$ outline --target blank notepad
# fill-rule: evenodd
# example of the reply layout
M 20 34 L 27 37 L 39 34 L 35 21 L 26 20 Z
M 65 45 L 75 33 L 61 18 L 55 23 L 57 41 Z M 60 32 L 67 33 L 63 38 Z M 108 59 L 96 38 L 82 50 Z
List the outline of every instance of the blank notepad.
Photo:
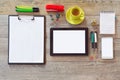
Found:
M 100 15 L 100 34 L 115 34 L 115 13 L 113 12 L 101 12 Z
M 44 35 L 45 31 L 44 26 L 45 28 L 44 20 L 45 22 L 44 16 L 36 16 L 35 15 L 34 20 L 32 20 L 30 19 L 34 17 L 28 16 L 23 16 L 19 18 L 21 18 L 19 21 L 18 16 L 11 16 L 13 15 L 9 16 L 9 63 L 44 63 L 44 47 L 45 49 Z
M 111 37 L 103 37 L 101 40 L 101 54 L 102 52 L 101 56 L 102 54 L 102 59 L 113 59 L 113 38 Z

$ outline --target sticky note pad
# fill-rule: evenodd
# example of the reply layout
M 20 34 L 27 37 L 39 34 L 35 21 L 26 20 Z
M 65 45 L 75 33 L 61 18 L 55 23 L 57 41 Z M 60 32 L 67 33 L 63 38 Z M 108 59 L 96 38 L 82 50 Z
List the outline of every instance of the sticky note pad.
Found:
M 102 59 L 113 59 L 113 38 L 111 37 L 103 37 L 101 40 L 101 55 Z
M 107 12 L 101 12 L 100 15 L 100 34 L 115 34 L 115 12 L 105 11 Z

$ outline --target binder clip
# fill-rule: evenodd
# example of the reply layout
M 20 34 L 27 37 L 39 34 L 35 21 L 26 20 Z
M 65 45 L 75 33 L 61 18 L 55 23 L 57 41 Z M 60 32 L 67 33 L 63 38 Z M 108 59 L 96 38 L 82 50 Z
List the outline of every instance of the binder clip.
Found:
M 98 26 L 96 19 L 93 19 L 91 23 L 91 26 L 95 27 L 93 26 Z
M 56 15 L 56 21 L 58 21 L 60 17 L 60 14 L 58 12 Z
M 54 21 L 53 15 L 51 14 L 49 15 L 52 21 Z
M 56 13 L 55 17 L 56 15 L 56 22 L 57 21 L 59 21 L 60 15 L 61 17 L 60 13 Z M 54 19 L 52 14 L 49 15 L 52 21 L 54 21 L 55 19 Z
M 22 20 L 23 19 L 19 16 L 21 15 L 18 15 L 18 20 Z M 31 21 L 35 20 L 34 16 L 29 20 L 33 20 Z
M 64 7 L 65 6 L 61 5 L 49 4 L 47 5 L 46 6 L 46 11 L 49 12 L 63 12 L 64 11 Z

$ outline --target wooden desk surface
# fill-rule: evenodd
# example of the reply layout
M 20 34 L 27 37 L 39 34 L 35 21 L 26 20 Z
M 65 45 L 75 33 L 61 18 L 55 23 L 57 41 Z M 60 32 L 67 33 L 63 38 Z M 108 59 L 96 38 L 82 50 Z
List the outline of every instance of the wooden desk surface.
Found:
M 0 80 L 47 80 L 119 80 L 120 78 L 120 30 L 119 32 L 120 28 L 120 9 L 119 11 L 120 5 L 120 0 L 108 0 L 110 1 L 102 0 L 97 0 L 97 3 L 93 0 L 93 2 L 92 2 L 89 0 L 43 0 L 1 0 L 0 3 L 0 14 L 4 14 L 2 15 L 0 15 Z M 50 23 L 51 23 L 50 17 L 49 17 L 47 12 L 46 14 L 44 7 L 46 3 L 50 3 L 63 4 L 65 5 L 65 10 L 70 7 L 74 5 L 78 5 L 83 8 L 86 14 L 86 18 L 84 22 L 80 25 L 76 26 L 71 25 L 66 22 L 64 14 L 63 15 L 60 19 L 59 23 L 57 23 L 57 27 L 89 27 L 90 25 L 91 20 L 95 18 L 99 24 L 99 15 L 100 11 L 115 11 L 117 16 L 116 25 L 116 34 L 114 37 L 114 52 L 115 58 L 112 60 L 101 60 L 100 53 L 100 39 L 99 42 L 99 47 L 97 55 L 98 57 L 92 61 L 89 58 L 89 56 L 84 57 L 82 56 L 54 56 L 56 57 L 50 56 L 49 38 Z M 47 23 L 46 21 L 47 29 L 46 27 L 47 34 L 46 39 L 47 43 L 46 52 L 46 61 L 47 61 L 45 65 L 8 65 L 8 19 L 7 15 L 10 14 L 17 14 L 15 11 L 15 6 L 20 4 L 24 4 L 36 6 L 40 7 L 41 12 L 36 14 L 44 14 L 46 15 Z M 92 54 L 92 49 L 88 49 L 90 50 L 90 54 Z M 101 36 L 99 34 L 99 40 Z M 99 30 L 99 25 L 98 28 Z

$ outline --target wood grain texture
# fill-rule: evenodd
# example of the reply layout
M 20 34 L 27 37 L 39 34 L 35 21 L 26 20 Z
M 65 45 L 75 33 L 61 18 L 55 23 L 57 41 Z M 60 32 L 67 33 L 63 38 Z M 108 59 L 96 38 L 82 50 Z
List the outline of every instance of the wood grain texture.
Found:
M 120 0 L 0 0 L 0 48 L 0 80 L 48 80 L 119 80 L 120 78 L 120 31 L 120 12 L 119 7 L 120 9 Z M 53 14 L 54 18 L 56 13 L 49 13 L 45 12 L 45 7 L 44 9 L 46 3 L 64 4 L 65 6 L 65 11 L 70 7 L 73 5 L 78 5 L 84 9 L 86 16 L 85 20 L 81 25 L 73 26 L 66 22 L 64 13 L 61 13 L 62 15 L 59 21 L 60 22 L 56 22 L 56 27 L 89 27 L 89 32 L 93 29 L 90 24 L 93 19 L 96 19 L 99 25 L 99 16 L 100 11 L 115 11 L 117 16 L 116 25 L 116 35 L 112 36 L 114 37 L 114 54 L 115 58 L 112 60 L 102 60 L 101 58 L 100 47 L 100 38 L 103 36 L 99 35 L 99 48 L 97 53 L 97 58 L 92 61 L 89 58 L 89 56 L 84 56 L 86 57 L 80 56 L 50 56 L 50 35 L 49 30 L 50 32 L 50 27 L 53 27 L 51 23 L 50 17 L 49 14 Z M 46 34 L 47 32 L 46 41 L 46 61 L 47 61 L 45 65 L 8 65 L 8 16 L 6 15 L 11 14 L 17 14 L 15 11 L 15 6 L 18 5 L 22 5 L 20 4 L 25 5 L 36 6 L 40 8 L 41 12 L 35 14 L 45 14 L 46 16 Z M 94 53 L 93 52 L 91 48 L 89 48 L 90 54 Z M 99 31 L 99 26 L 98 26 L 96 30 Z M 91 44 L 88 45 L 91 46 Z

